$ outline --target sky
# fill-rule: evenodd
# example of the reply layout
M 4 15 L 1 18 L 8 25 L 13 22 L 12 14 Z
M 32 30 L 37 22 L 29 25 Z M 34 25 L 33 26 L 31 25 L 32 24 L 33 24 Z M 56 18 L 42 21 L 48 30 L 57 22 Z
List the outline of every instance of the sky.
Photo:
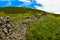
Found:
M 45 11 L 47 12 L 56 14 L 60 14 L 60 0 L 0 0 L 0 7 L 23 7 L 32 8 Z

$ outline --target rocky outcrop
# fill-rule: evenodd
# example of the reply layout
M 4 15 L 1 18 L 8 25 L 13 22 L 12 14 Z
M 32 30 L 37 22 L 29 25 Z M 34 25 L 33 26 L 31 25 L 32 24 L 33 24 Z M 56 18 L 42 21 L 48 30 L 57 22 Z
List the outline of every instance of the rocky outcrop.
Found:
M 18 31 L 16 27 L 18 27 L 14 24 L 16 23 L 13 23 L 11 19 L 7 16 L 8 17 L 0 17 L 0 40 L 17 40 L 18 39 L 19 40 L 19 36 Z
M 11 20 L 9 16 L 5 16 L 7 17 L 0 17 L 0 40 L 25 40 L 26 36 L 25 38 L 27 31 L 27 27 L 25 26 L 30 26 L 29 22 L 19 22 L 21 23 L 17 25 L 12 21 L 14 20 Z
M 36 19 L 40 19 L 44 18 L 47 14 L 43 13 L 43 14 L 39 16 L 35 14 L 33 14 L 32 16 L 28 16 L 25 18 L 31 20 Z

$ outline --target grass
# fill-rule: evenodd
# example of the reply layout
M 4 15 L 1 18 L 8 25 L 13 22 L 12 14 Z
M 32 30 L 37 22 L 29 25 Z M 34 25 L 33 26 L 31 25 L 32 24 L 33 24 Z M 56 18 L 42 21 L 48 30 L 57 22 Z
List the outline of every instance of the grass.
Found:
M 43 20 L 37 20 L 39 19 L 32 21 L 31 25 L 33 26 L 30 27 L 29 34 L 27 35 L 27 39 L 25 40 L 60 40 L 60 20 L 59 22 L 60 18 L 56 17 L 52 15 L 50 15 L 46 16 Z
M 26 37 L 26 40 L 60 40 L 60 16 L 56 16 L 53 14 L 47 14 L 46 18 L 45 16 L 42 20 L 40 19 L 33 20 L 35 19 L 32 20 L 34 21 L 31 21 L 31 25 L 29 29 L 29 32 Z M 25 19 L 26 16 L 30 16 L 34 14 L 36 14 L 40 16 L 42 13 L 48 13 L 46 12 L 35 10 L 30 9 L 26 10 L 25 8 L 25 11 L 28 11 L 24 13 L 20 12 L 22 13 L 18 12 L 15 13 L 11 11 L 11 13 L 7 12 L 9 13 L 3 12 L 5 11 L 0 12 L 0 16 L 10 16 L 10 18 L 14 20 L 15 23 L 18 23 L 27 19 Z M 22 10 L 20 9 L 19 9 L 20 11 Z M 12 10 L 11 8 L 10 10 Z M 22 9 L 23 11 L 23 8 Z M 2 8 L 2 10 L 3 10 L 3 9 Z M 5 8 L 5 10 L 6 10 L 6 9 Z M 16 10 L 17 10 L 17 9 L 16 8 Z

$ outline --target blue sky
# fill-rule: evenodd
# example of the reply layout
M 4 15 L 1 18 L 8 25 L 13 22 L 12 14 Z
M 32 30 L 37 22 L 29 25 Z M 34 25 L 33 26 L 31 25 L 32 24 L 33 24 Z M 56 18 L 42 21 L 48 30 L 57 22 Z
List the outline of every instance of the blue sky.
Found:
M 0 7 L 6 7 L 10 6 L 15 7 L 21 7 L 34 8 L 40 10 L 41 10 L 52 13 L 56 14 L 60 14 L 60 0 L 0 0 Z
M 33 6 L 38 5 L 36 6 L 41 6 L 43 5 L 39 4 L 34 1 L 30 0 L 32 3 L 31 4 L 29 3 L 17 0 L 0 0 L 0 7 L 8 7 L 9 6 L 20 7 L 18 6 L 23 7 L 34 8 L 36 8 Z

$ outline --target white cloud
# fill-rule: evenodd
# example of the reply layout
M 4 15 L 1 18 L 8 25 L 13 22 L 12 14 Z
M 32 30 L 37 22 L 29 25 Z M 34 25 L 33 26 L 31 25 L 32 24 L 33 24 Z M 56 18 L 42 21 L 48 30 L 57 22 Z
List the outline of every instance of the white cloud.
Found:
M 29 6 L 32 2 L 29 0 L 18 0 L 24 2 L 23 4 L 18 6 L 19 7 L 25 6 L 25 7 Z
M 38 8 L 40 11 L 40 9 L 48 12 L 52 12 L 56 14 L 60 14 L 60 0 L 36 0 L 37 3 L 42 4 L 42 7 L 39 6 L 35 6 L 37 10 Z
M 31 3 L 30 0 L 18 0 L 20 1 L 28 3 Z
M 32 3 L 24 3 L 22 4 L 16 7 L 27 7 Z

